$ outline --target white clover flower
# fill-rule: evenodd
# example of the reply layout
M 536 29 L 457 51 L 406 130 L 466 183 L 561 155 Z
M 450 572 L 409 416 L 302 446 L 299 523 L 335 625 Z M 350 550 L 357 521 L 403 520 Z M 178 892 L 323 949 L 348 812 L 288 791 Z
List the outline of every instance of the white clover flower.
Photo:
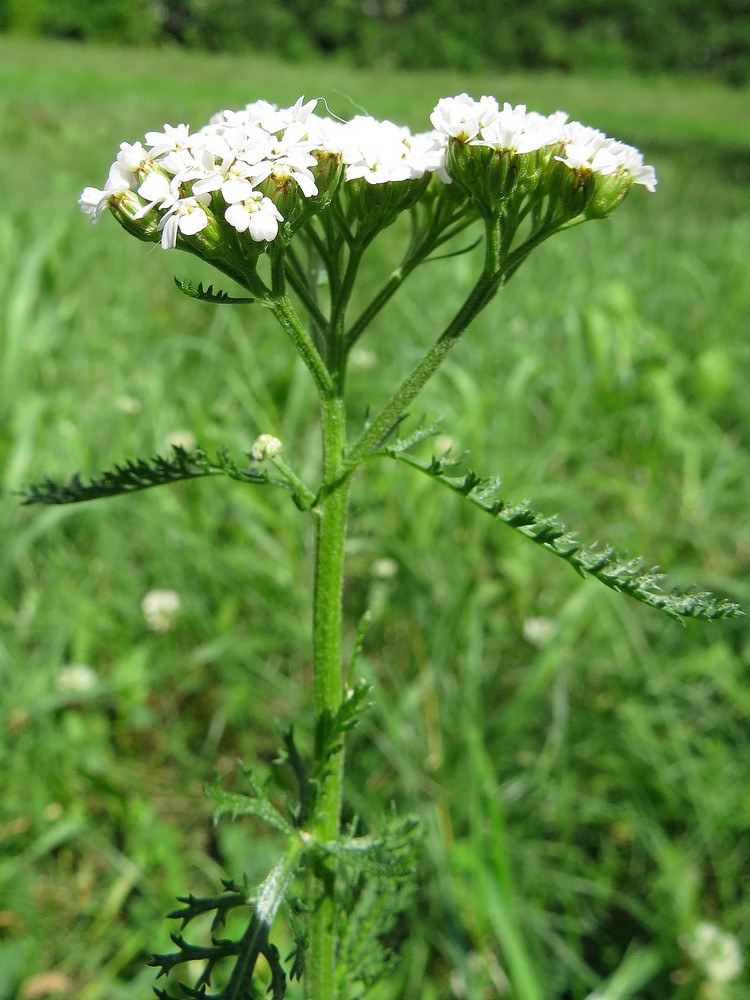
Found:
M 176 591 L 168 589 L 155 589 L 148 592 L 141 601 L 141 609 L 145 617 L 148 628 L 152 631 L 161 633 L 169 631 L 174 627 L 181 604 L 180 596 Z
M 382 557 L 375 560 L 370 567 L 370 573 L 375 579 L 386 580 L 392 579 L 398 574 L 399 566 L 395 559 L 388 557 Z
M 690 935 L 681 940 L 681 944 L 690 957 L 702 968 L 707 978 L 714 984 L 724 984 L 736 979 L 741 973 L 743 966 L 743 959 L 737 938 L 708 921 L 701 921 L 693 929 Z
M 261 461 L 277 457 L 280 453 L 282 449 L 282 442 L 276 437 L 270 434 L 261 434 L 252 445 L 250 452 L 252 459 L 256 461 Z
M 556 630 L 555 622 L 550 618 L 542 616 L 538 616 L 525 619 L 522 626 L 523 636 L 529 644 L 538 648 L 543 648 L 549 644 L 553 638 Z
M 87 664 L 69 664 L 60 668 L 55 678 L 55 686 L 58 691 L 65 693 L 83 693 L 90 690 L 97 685 L 98 678 L 94 669 Z

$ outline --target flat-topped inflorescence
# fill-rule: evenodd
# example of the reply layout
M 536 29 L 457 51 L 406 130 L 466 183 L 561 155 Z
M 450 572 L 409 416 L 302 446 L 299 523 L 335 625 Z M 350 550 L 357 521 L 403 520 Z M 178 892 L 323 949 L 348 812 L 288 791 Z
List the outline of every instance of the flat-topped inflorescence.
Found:
M 262 100 L 237 111 L 223 110 L 195 133 L 184 123 L 147 133 L 144 142 L 122 143 L 103 189 L 86 187 L 78 203 L 95 223 L 107 209 L 132 234 L 168 249 L 182 247 L 210 260 L 230 256 L 252 262 L 273 241 L 288 242 L 296 231 L 338 199 L 339 218 L 366 218 L 371 226 L 381 214 L 383 226 L 422 197 L 432 177 L 439 189 L 454 181 L 466 196 L 466 211 L 486 217 L 506 213 L 517 219 L 535 211 L 552 232 L 576 221 L 607 215 L 635 183 L 655 191 L 656 176 L 638 150 L 576 122 L 569 122 L 563 111 L 547 116 L 485 96 L 477 101 L 463 94 L 439 100 L 430 116 L 433 129 L 417 134 L 390 121 L 359 115 L 346 122 L 317 114 L 317 98 L 280 109 Z

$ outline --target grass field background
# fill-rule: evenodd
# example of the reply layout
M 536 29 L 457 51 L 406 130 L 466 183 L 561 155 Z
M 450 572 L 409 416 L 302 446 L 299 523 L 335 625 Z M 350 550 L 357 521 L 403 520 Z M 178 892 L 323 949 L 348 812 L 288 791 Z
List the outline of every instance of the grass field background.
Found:
M 20 508 L 11 491 L 43 477 L 94 474 L 125 458 L 167 451 L 169 435 L 188 431 L 210 452 L 226 444 L 239 456 L 261 431 L 276 433 L 303 474 L 318 460 L 314 394 L 280 331 L 260 311 L 213 308 L 179 296 L 171 276 L 204 276 L 191 259 L 131 241 L 108 217 L 91 229 L 75 204 L 84 185 L 102 185 L 118 146 L 168 122 L 198 126 L 219 108 L 321 95 L 342 118 L 362 110 L 424 129 L 437 98 L 467 90 L 570 115 L 641 147 L 659 175 L 658 195 L 636 190 L 611 219 L 559 235 L 538 251 L 476 324 L 418 402 L 412 419 L 443 417 L 443 431 L 481 474 L 501 474 L 507 496 L 559 515 L 587 541 L 600 539 L 666 568 L 673 585 L 697 584 L 750 606 L 748 318 L 750 314 L 750 94 L 695 80 L 378 74 L 325 65 L 293 67 L 261 59 L 105 50 L 0 39 L 0 382 L 3 554 L 0 564 L 0 762 L 0 999 L 136 1000 L 151 994 L 147 955 L 168 946 L 166 914 L 178 894 L 214 892 L 220 877 L 263 874 L 275 850 L 263 829 L 248 823 L 213 825 L 202 786 L 218 775 L 236 784 L 239 758 L 269 772 L 279 743 L 277 721 L 308 734 L 311 526 L 285 499 L 220 479 L 68 508 Z M 503 997 L 509 948 L 523 948 L 547 1000 L 744 998 L 750 989 L 748 973 L 712 994 L 681 943 L 699 920 L 712 921 L 746 945 L 750 937 L 747 883 L 750 854 L 750 643 L 745 622 L 681 626 L 598 586 L 405 469 L 373 466 L 354 490 L 346 595 L 350 643 L 365 607 L 373 612 L 361 666 L 376 690 L 375 710 L 352 738 L 347 808 L 367 822 L 394 805 L 421 818 L 426 832 L 417 899 L 402 927 L 400 971 L 374 1000 L 441 1000 Z M 363 341 L 350 374 L 355 429 L 422 352 L 471 286 L 477 262 L 471 253 L 418 270 Z M 153 588 L 174 588 L 183 602 L 175 629 L 161 635 L 148 630 L 139 602 Z M 394 265 L 402 233 L 394 228 L 374 248 L 372 278 Z M 91 666 L 97 679 L 85 692 L 66 688 L 66 666 Z

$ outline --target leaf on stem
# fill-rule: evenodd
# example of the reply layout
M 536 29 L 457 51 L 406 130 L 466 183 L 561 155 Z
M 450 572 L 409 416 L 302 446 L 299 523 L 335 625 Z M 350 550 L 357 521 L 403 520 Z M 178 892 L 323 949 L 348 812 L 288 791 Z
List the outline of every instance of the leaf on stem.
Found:
M 270 923 L 264 919 L 263 898 L 265 883 L 260 887 L 257 904 L 247 898 L 247 894 L 232 882 L 224 882 L 226 893 L 214 898 L 198 898 L 191 895 L 179 900 L 186 905 L 168 916 L 181 920 L 183 929 L 194 919 L 212 911 L 216 912 L 211 928 L 209 943 L 204 945 L 191 944 L 181 933 L 169 935 L 178 950 L 170 953 L 154 955 L 149 964 L 159 970 L 157 978 L 167 975 L 180 966 L 189 963 L 202 963 L 202 969 L 193 987 L 179 981 L 179 997 L 166 990 L 154 990 L 159 1000 L 183 1000 L 184 996 L 205 1000 L 245 1000 L 254 995 L 252 984 L 256 964 L 260 955 L 266 959 L 271 973 L 271 981 L 268 991 L 274 1000 L 283 1000 L 286 992 L 286 976 L 280 961 L 278 949 L 269 941 Z M 218 938 L 216 932 L 225 924 L 228 911 L 242 906 L 251 908 L 246 929 L 238 938 Z M 233 961 L 232 970 L 224 987 L 215 993 L 207 992 L 219 963 L 226 959 Z
M 191 281 L 181 279 L 175 276 L 174 281 L 177 287 L 187 296 L 198 300 L 215 304 L 255 304 L 259 299 L 252 297 L 233 297 L 221 290 L 215 290 L 213 285 L 204 286 L 200 281 L 197 286 Z
M 288 488 L 285 483 L 277 483 L 265 472 L 254 467 L 243 470 L 230 458 L 226 449 L 222 449 L 212 461 L 201 447 L 190 451 L 175 445 L 171 457 L 157 455 L 150 458 L 130 460 L 86 481 L 77 473 L 67 482 L 58 482 L 49 478 L 20 492 L 23 505 L 41 504 L 61 505 L 120 495 L 185 480 L 220 475 L 226 475 L 236 480 L 257 485 L 272 483 Z
M 371 688 L 365 680 L 359 680 L 345 692 L 343 700 L 335 713 L 324 711 L 319 715 L 316 726 L 316 760 L 320 762 L 319 766 L 325 769 L 331 757 L 341 750 L 344 734 L 350 731 L 358 722 L 363 713 L 370 707 L 369 697 Z M 323 775 L 318 773 L 315 778 L 320 779 Z
M 370 835 L 355 837 L 342 837 L 325 848 L 336 856 L 341 871 L 338 905 L 347 918 L 342 923 L 338 965 L 339 995 L 359 1000 L 378 982 L 390 974 L 396 962 L 394 934 L 400 915 L 410 904 L 415 889 L 414 876 L 417 855 L 422 841 L 422 828 L 416 820 L 394 817 L 387 818 L 380 830 Z
M 227 791 L 216 781 L 206 789 L 206 793 L 217 803 L 214 813 L 214 822 L 228 814 L 234 822 L 238 816 L 253 816 L 262 820 L 269 826 L 287 837 L 293 836 L 293 829 L 276 807 L 271 802 L 264 790 L 257 782 L 249 769 L 243 768 L 243 773 L 250 786 L 249 793 L 237 793 Z
M 406 444 L 399 442 L 395 446 L 382 448 L 378 455 L 392 458 L 422 472 L 479 508 L 567 562 L 582 576 L 591 575 L 610 589 L 623 593 L 680 621 L 687 619 L 710 621 L 738 617 L 744 613 L 738 605 L 705 592 L 672 590 L 666 593 L 661 586 L 664 576 L 656 567 L 647 568 L 641 559 L 624 558 L 609 546 L 602 546 L 597 543 L 586 546 L 554 516 L 548 517 L 532 509 L 527 502 L 511 504 L 497 496 L 501 481 L 496 477 L 481 478 L 473 469 L 460 476 L 448 475 L 446 470 L 456 463 L 434 458 L 428 463 L 405 452 Z

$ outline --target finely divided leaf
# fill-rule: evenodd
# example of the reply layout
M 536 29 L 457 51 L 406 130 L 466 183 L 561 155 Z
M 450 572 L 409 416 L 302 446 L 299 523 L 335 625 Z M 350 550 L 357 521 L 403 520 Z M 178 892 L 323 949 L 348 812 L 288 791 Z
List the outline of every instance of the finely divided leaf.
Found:
M 192 281 L 180 279 L 175 276 L 174 280 L 177 287 L 189 297 L 214 304 L 251 304 L 257 302 L 257 298 L 249 297 L 233 297 L 221 290 L 215 290 L 212 284 L 204 288 L 203 284 L 199 282 L 197 286 Z
M 547 517 L 532 509 L 527 502 L 513 505 L 496 496 L 501 483 L 496 477 L 482 478 L 472 469 L 460 476 L 449 475 L 446 470 L 456 464 L 433 457 L 429 463 L 407 454 L 398 442 L 394 447 L 385 447 L 378 453 L 403 463 L 427 475 L 479 508 L 567 562 L 580 574 L 592 576 L 611 589 L 624 593 L 643 603 L 662 611 L 674 619 L 719 620 L 741 616 L 744 611 L 737 605 L 704 592 L 673 590 L 667 593 L 661 586 L 664 577 L 656 567 L 647 569 L 641 559 L 624 558 L 608 546 L 585 545 L 554 516 Z
M 234 479 L 255 484 L 264 484 L 271 481 L 267 473 L 253 468 L 241 470 L 228 455 L 226 450 L 220 451 L 214 460 L 210 460 L 206 452 L 200 448 L 189 451 L 179 446 L 173 446 L 173 456 L 167 457 L 158 455 L 148 459 L 127 460 L 123 465 L 115 465 L 114 470 L 105 471 L 98 477 L 84 481 L 80 474 L 76 474 L 66 483 L 59 483 L 49 478 L 21 492 L 23 505 L 39 504 L 56 505 L 75 503 L 134 492 L 179 481 L 218 475 L 226 475 Z

